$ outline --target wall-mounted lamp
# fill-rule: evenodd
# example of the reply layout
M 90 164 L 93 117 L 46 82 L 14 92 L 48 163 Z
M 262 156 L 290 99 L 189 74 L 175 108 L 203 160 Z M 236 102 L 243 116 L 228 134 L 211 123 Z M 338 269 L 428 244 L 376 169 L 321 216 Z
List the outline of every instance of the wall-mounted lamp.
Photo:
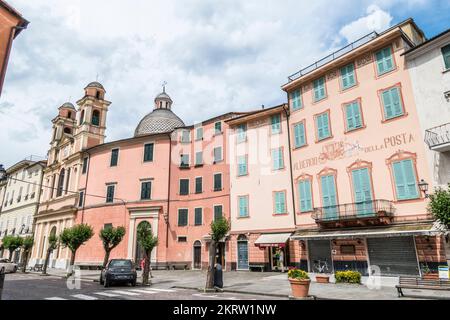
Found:
M 423 179 L 422 178 L 418 184 L 418 188 L 419 186 L 420 191 L 424 193 L 425 198 L 429 198 L 428 192 L 429 184 Z
M 164 220 L 167 225 L 168 223 L 168 215 L 166 211 L 163 215 Z

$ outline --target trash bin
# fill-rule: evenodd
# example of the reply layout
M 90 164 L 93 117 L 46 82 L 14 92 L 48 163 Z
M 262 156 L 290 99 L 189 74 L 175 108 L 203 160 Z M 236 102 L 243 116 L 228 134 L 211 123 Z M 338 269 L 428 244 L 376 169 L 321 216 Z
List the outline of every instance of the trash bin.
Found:
M 223 273 L 221 264 L 217 263 L 215 266 L 214 271 L 214 287 L 221 288 L 223 288 Z

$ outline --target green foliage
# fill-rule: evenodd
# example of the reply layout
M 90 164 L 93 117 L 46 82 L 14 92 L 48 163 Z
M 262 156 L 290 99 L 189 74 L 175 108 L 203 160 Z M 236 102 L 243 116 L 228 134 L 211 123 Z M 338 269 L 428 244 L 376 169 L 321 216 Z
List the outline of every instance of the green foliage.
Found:
M 16 236 L 8 235 L 10 236 L 5 236 L 3 239 L 3 247 L 11 252 L 12 252 L 21 247 L 23 243 L 23 238 Z
M 220 217 L 222 218 L 216 220 L 211 223 L 211 237 L 213 241 L 218 242 L 226 236 L 230 229 L 230 224 L 228 220 L 224 217 Z
M 54 234 L 50 234 L 48 238 L 48 250 L 52 251 L 56 249 L 58 246 L 59 239 L 57 238 L 59 237 Z
M 102 241 L 105 251 L 109 251 L 115 248 L 122 240 L 125 235 L 125 228 L 121 226 L 120 226 L 116 228 L 112 227 L 109 227 L 103 228 L 100 232 L 99 236 Z
M 66 247 L 70 249 L 72 253 L 76 252 L 78 248 L 92 237 L 94 233 L 92 227 L 86 224 L 79 224 L 73 226 L 69 228 L 64 229 L 60 235 L 60 242 Z
M 149 223 L 142 223 L 138 225 L 137 232 L 137 240 L 142 247 L 146 252 L 151 252 L 155 246 L 157 246 L 158 242 L 158 238 L 155 236 L 153 234 L 151 226 Z
M 25 252 L 27 252 L 33 247 L 34 243 L 34 237 L 32 236 L 25 236 L 27 237 L 23 238 L 22 244 L 22 248 L 23 248 Z
M 288 272 L 288 278 L 291 279 L 302 280 L 306 280 L 310 279 L 307 272 L 297 268 L 293 268 L 295 269 L 290 269 Z
M 435 189 L 435 192 L 429 196 L 430 201 L 428 207 L 428 211 L 438 220 L 444 225 L 449 226 L 450 224 L 450 185 L 449 183 L 447 190 L 440 188 Z
M 348 270 L 346 271 L 336 271 L 335 274 L 336 283 L 351 283 L 360 284 L 361 282 L 361 275 L 362 274 L 357 271 Z

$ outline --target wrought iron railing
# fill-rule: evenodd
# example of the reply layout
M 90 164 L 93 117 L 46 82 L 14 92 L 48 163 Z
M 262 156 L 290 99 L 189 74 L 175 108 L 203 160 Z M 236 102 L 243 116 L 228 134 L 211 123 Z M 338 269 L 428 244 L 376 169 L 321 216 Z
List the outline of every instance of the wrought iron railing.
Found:
M 378 33 L 374 31 L 357 40 L 342 48 L 316 62 L 305 68 L 304 68 L 288 77 L 289 82 L 293 81 L 307 74 L 312 72 L 317 69 L 330 62 L 357 48 L 367 43 L 378 36 Z
M 353 203 L 330 206 L 318 208 L 314 208 L 312 216 L 317 222 L 335 222 L 362 219 L 384 217 L 391 217 L 395 212 L 395 208 L 392 201 L 378 199 L 380 200 L 375 200 Z
M 425 133 L 425 141 L 427 145 L 431 148 L 444 144 L 450 143 L 450 123 L 447 123 L 433 128 L 427 129 Z

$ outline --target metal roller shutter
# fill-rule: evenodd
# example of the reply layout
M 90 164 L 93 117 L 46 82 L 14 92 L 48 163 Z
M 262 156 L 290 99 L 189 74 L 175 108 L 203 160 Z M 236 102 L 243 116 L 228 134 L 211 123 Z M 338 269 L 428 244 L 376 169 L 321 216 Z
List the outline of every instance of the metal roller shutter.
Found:
M 386 238 L 371 238 L 367 239 L 368 251 L 369 259 L 371 267 L 376 266 L 380 267 L 381 275 L 390 276 L 408 275 L 415 276 L 419 276 L 419 271 L 414 241 L 413 237 L 390 237 Z
M 325 260 L 329 269 L 323 271 L 327 273 L 331 273 L 333 269 L 331 255 L 331 245 L 329 240 L 317 240 L 313 241 L 308 241 L 308 246 L 310 266 L 310 272 L 318 272 L 315 267 L 319 259 L 323 264 Z

